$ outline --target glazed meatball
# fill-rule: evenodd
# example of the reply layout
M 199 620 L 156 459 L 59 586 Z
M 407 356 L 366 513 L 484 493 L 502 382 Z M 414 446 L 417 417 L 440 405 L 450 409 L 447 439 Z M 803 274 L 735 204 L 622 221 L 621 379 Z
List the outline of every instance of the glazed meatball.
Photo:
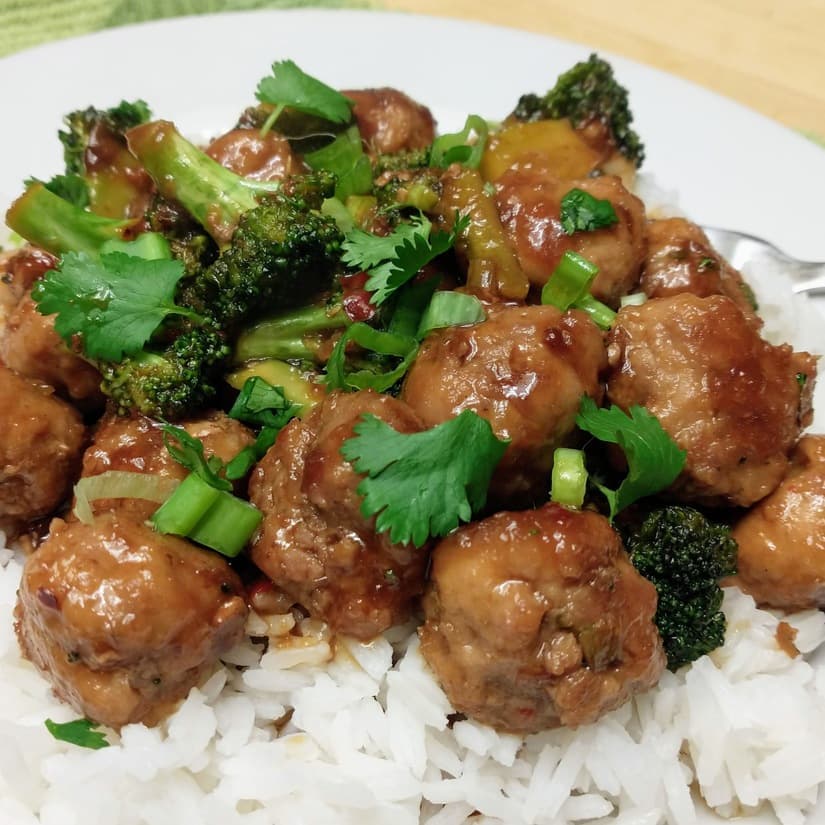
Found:
M 0 365 L 0 419 L 3 423 L 3 436 L 0 442 L 0 527 L 13 531 L 25 523 L 50 515 L 66 498 L 78 472 L 85 438 L 84 426 L 77 411 L 53 395 L 51 388 L 22 377 Z
M 733 581 L 756 600 L 758 604 L 789 610 L 825 607 L 825 435 L 803 437 L 793 452 L 789 472 L 777 489 L 748 512 L 734 527 L 733 534 L 739 545 L 738 574 Z
M 789 346 L 773 346 L 764 341 L 731 299 L 720 295 L 704 298 L 683 294 L 668 298 L 653 299 L 640 306 L 621 309 L 608 337 L 608 399 L 627 411 L 632 405 L 641 405 L 657 416 L 664 429 L 687 454 L 687 466 L 669 491 L 676 499 L 714 506 L 731 505 L 749 506 L 771 492 L 780 482 L 788 466 L 788 454 L 800 435 L 801 412 L 808 408 L 816 371 L 816 359 L 806 353 L 794 353 Z M 808 375 L 802 390 L 798 374 Z
M 162 423 L 142 416 L 126 417 L 107 415 L 98 425 L 91 444 L 83 456 L 82 477 L 96 476 L 111 470 L 144 473 L 182 480 L 188 472 L 169 452 L 164 443 Z M 213 412 L 204 418 L 179 423 L 187 432 L 203 442 L 205 457 L 215 455 L 227 462 L 255 440 L 251 431 L 239 422 L 220 412 Z M 158 503 L 140 499 L 96 499 L 92 504 L 93 510 L 98 512 L 115 509 L 139 521 L 147 520 L 157 508 Z
M 560 180 L 538 167 L 517 167 L 509 171 L 496 183 L 498 208 L 501 220 L 515 249 L 522 268 L 533 285 L 540 287 L 544 285 L 567 250 L 575 251 L 598 266 L 599 272 L 591 287 L 591 293 L 598 299 L 614 307 L 618 306 L 620 297 L 632 290 L 638 281 L 646 250 L 644 204 L 627 190 L 618 177 L 609 176 L 569 181 Z M 560 215 L 562 198 L 573 188 L 581 189 L 598 199 L 611 201 L 619 222 L 603 229 L 589 231 L 576 231 L 570 236 L 563 230 Z
M 206 150 L 207 154 L 223 166 L 243 177 L 263 181 L 280 180 L 287 176 L 304 172 L 303 164 L 294 156 L 287 138 L 270 131 L 263 137 L 258 129 L 235 129 L 213 140 Z
M 386 533 L 376 533 L 373 519 L 367 519 L 360 513 L 361 499 L 356 489 L 362 478 L 339 453 L 343 442 L 354 435 L 354 426 L 365 412 L 373 414 L 403 434 L 422 430 L 419 420 L 402 401 L 370 391 L 331 394 L 305 422 L 294 418 L 279 434 L 276 442 L 253 472 L 249 490 L 251 502 L 264 512 L 264 520 L 252 544 L 251 559 L 280 589 L 316 617 L 327 621 L 333 630 L 367 640 L 409 617 L 413 601 L 422 591 L 427 555 L 425 549 L 391 543 Z
M 537 510 L 501 513 L 458 530 L 439 543 L 433 551 L 431 578 L 424 600 L 426 621 L 420 631 L 422 652 L 457 710 L 498 729 L 523 734 L 563 725 L 573 726 L 590 723 L 657 682 L 666 663 L 661 641 L 653 619 L 658 601 L 653 585 L 635 572 L 616 533 L 601 515 L 548 504 Z
M 413 100 L 401 91 L 390 88 L 347 90 L 342 93 L 355 103 L 353 113 L 361 135 L 371 154 L 396 153 L 404 150 L 424 148 L 431 144 L 435 136 L 435 121 L 429 109 Z
M 757 326 L 762 324 L 755 312 L 753 294 L 739 272 L 729 265 L 713 248 L 701 228 L 683 217 L 648 221 L 647 226 L 648 250 L 640 282 L 641 290 L 649 297 L 666 297 L 687 292 L 702 298 L 712 295 L 727 295 Z
M 75 352 L 70 349 L 54 329 L 54 316 L 43 316 L 38 312 L 36 304 L 27 291 L 8 318 L 5 333 L 0 344 L 0 356 L 7 366 L 26 376 L 51 385 L 62 396 L 86 410 L 101 409 L 104 403 L 104 397 L 100 388 L 101 376 L 97 369 Z
M 144 525 L 110 512 L 99 516 L 92 525 L 54 520 L 48 539 L 26 561 L 19 590 L 15 628 L 23 653 L 50 679 L 56 694 L 89 718 L 116 728 L 132 722 L 158 723 L 214 665 L 218 657 L 241 639 L 248 610 L 239 579 L 220 555 L 199 549 L 180 538 L 158 534 Z
M 536 495 L 545 500 L 554 449 L 568 442 L 575 427 L 575 419 L 583 393 L 601 401 L 600 374 L 607 365 L 602 334 L 584 313 L 577 311 L 564 313 L 552 306 L 510 306 L 491 309 L 485 322 L 472 326 L 451 327 L 433 332 L 425 340 L 403 386 L 401 396 L 430 428 L 470 409 L 489 421 L 497 437 L 511 441 L 494 475 L 490 492 L 493 502 L 515 505 L 529 503 Z

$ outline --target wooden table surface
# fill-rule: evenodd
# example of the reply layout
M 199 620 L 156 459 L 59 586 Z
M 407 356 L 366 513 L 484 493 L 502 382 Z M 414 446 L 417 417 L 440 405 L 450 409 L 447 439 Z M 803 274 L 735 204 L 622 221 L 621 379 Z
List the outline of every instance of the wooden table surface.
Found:
M 678 75 L 738 101 L 793 128 L 825 139 L 825 0 L 649 0 L 573 0 L 382 0 L 381 7 L 485 22 L 543 33 L 602 49 Z

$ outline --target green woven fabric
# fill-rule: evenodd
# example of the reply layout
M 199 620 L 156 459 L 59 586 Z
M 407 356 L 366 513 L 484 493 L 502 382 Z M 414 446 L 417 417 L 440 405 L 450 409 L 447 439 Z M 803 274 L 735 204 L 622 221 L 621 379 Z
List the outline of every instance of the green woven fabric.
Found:
M 276 9 L 303 7 L 370 7 L 368 0 L 0 0 L 0 57 L 22 49 L 59 39 L 83 34 L 111 27 L 154 19 L 196 14 L 269 8 Z

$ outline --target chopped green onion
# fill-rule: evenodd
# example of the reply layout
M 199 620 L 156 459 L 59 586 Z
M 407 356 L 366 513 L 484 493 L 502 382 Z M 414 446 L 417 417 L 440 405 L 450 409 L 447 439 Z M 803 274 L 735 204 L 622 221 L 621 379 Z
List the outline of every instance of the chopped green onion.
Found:
M 481 161 L 489 131 L 489 126 L 483 118 L 477 115 L 468 115 L 464 127 L 460 132 L 441 135 L 433 142 L 430 152 L 430 163 L 434 166 L 443 168 L 455 163 L 459 163 L 470 168 L 478 168 Z M 473 144 L 468 143 L 472 132 L 477 136 Z
M 551 500 L 560 504 L 580 508 L 584 500 L 587 484 L 588 474 L 585 467 L 583 451 L 566 448 L 557 448 L 554 453 L 551 489 Z
M 615 319 L 616 314 L 613 310 L 590 295 L 589 289 L 599 270 L 595 264 L 575 252 L 569 250 L 564 253 L 561 260 L 542 289 L 541 304 L 556 306 L 564 312 L 572 307 L 586 311 L 601 329 L 608 329 Z
M 314 170 L 326 170 L 335 174 L 337 178 L 335 197 L 343 203 L 349 196 L 366 194 L 372 187 L 372 167 L 368 158 L 364 153 L 360 133 L 357 126 L 353 125 L 337 137 L 328 145 L 304 156 L 305 162 Z
M 434 294 L 422 317 L 418 328 L 417 337 L 422 340 L 431 330 L 447 327 L 476 324 L 485 320 L 486 316 L 482 303 L 474 296 L 463 293 L 447 291 L 441 291 Z
M 631 306 L 639 306 L 645 303 L 648 299 L 647 295 L 643 292 L 636 292 L 621 297 L 620 302 L 620 307 Z
M 94 476 L 81 478 L 74 487 L 75 503 L 73 511 L 78 520 L 85 524 L 91 524 L 94 517 L 91 502 L 98 499 L 106 499 L 135 498 L 162 503 L 167 500 L 180 483 L 178 479 L 158 475 L 116 470 L 111 470 Z
M 393 334 L 401 336 L 416 337 L 422 317 L 430 302 L 441 279 L 439 275 L 423 280 L 408 282 L 396 293 L 395 306 L 388 325 L 388 331 Z
M 222 491 L 205 482 L 196 474 L 190 473 L 180 484 L 173 494 L 153 515 L 151 520 L 155 528 L 160 532 L 186 536 L 194 529 L 200 519 L 204 517 L 208 510 L 215 502 Z
M 541 299 L 542 304 L 555 306 L 564 311 L 574 305 L 584 296 L 588 294 L 589 288 L 599 271 L 598 267 L 593 263 L 577 253 L 568 250 L 564 254 L 542 290 Z
M 170 260 L 172 256 L 168 241 L 162 234 L 155 232 L 144 232 L 134 240 L 128 241 L 114 238 L 107 241 L 100 248 L 100 255 L 118 252 L 147 260 Z
M 351 391 L 370 388 L 378 392 L 386 391 L 401 379 L 411 365 L 417 354 L 418 342 L 414 337 L 378 331 L 364 323 L 358 322 L 349 326 L 337 343 L 327 365 L 326 383 L 329 388 Z M 346 360 L 346 346 L 351 341 L 365 349 L 382 356 L 393 356 L 403 359 L 395 368 L 381 372 L 365 369 L 347 372 L 345 364 Z
M 243 549 L 262 519 L 262 514 L 257 508 L 225 491 L 217 490 L 194 474 L 190 474 L 179 486 L 172 495 L 154 514 L 151 519 L 153 525 L 158 532 L 183 536 L 229 557 L 234 557 Z
M 595 324 L 601 329 L 606 330 L 610 328 L 614 322 L 616 317 L 616 312 L 609 307 L 588 294 L 584 296 L 576 302 L 575 307 L 588 313 Z
M 261 522 L 263 514 L 251 504 L 230 494 L 221 493 L 212 508 L 211 507 L 188 535 L 190 539 L 228 557 L 235 557 L 241 552 Z

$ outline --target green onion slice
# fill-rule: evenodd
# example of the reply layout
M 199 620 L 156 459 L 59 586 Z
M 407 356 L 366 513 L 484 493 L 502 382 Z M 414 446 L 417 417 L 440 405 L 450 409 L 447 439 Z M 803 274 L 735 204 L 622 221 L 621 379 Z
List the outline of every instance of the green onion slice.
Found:
M 541 299 L 542 304 L 556 306 L 564 312 L 586 295 L 599 270 L 597 265 L 575 252 L 568 250 L 564 254 L 542 290 Z
M 552 473 L 551 494 L 551 500 L 563 505 L 580 508 L 584 500 L 587 484 L 588 474 L 585 467 L 583 451 L 567 448 L 557 448 L 554 453 L 554 461 Z
M 476 324 L 485 320 L 486 316 L 482 303 L 474 296 L 464 293 L 445 291 L 441 291 L 434 294 L 421 319 L 417 333 L 417 338 L 422 339 L 432 330 L 446 327 Z
M 471 168 L 478 168 L 481 161 L 489 132 L 489 127 L 485 119 L 477 115 L 468 115 L 464 127 L 460 132 L 441 135 L 433 142 L 430 152 L 430 163 L 434 166 L 443 168 L 455 163 L 459 163 Z M 474 132 L 476 136 L 475 142 L 471 144 L 467 142 Z
M 326 379 L 329 389 L 341 389 L 349 391 L 365 389 L 372 389 L 378 392 L 384 392 L 394 385 L 407 371 L 417 355 L 418 343 L 414 337 L 378 331 L 360 321 L 349 326 L 337 343 L 328 362 Z M 350 340 L 364 349 L 382 356 L 393 356 L 403 359 L 396 367 L 387 371 L 378 372 L 367 369 L 346 371 L 346 347 Z
M 263 515 L 257 508 L 225 491 L 216 489 L 194 474 L 190 474 L 178 487 L 173 494 L 153 515 L 151 521 L 158 532 L 183 536 L 229 557 L 237 556 L 249 540 L 262 519 Z

